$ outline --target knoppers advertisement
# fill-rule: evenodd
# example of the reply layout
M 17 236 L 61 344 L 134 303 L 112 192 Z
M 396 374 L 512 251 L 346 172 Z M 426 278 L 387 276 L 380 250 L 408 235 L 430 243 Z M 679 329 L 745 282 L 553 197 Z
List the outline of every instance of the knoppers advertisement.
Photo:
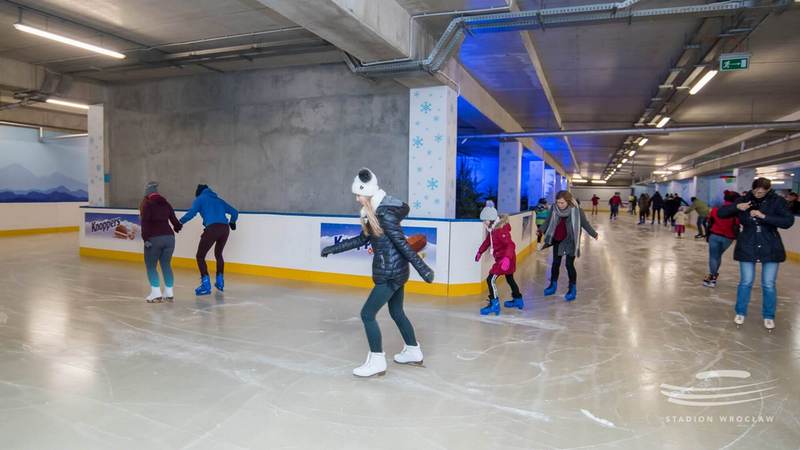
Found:
M 404 233 L 409 244 L 430 267 L 436 267 L 437 229 L 424 227 L 403 227 Z M 320 250 L 345 240 L 359 236 L 362 230 L 360 225 L 354 224 L 321 223 L 321 235 Z M 342 261 L 348 260 L 353 261 L 359 261 L 367 258 L 371 259 L 373 252 L 371 246 L 367 245 L 351 251 L 329 256 L 331 258 Z
M 141 240 L 141 228 L 139 215 L 133 214 L 116 214 L 94 213 L 86 213 L 84 231 L 86 237 L 104 239 L 135 240 Z

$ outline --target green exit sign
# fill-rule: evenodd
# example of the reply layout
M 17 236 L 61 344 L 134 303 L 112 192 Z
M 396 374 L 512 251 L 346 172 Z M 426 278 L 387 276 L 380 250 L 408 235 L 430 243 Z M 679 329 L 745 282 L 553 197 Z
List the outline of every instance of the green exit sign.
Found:
M 750 63 L 750 53 L 736 53 L 734 54 L 722 54 L 720 57 L 720 71 L 725 71 L 748 70 Z

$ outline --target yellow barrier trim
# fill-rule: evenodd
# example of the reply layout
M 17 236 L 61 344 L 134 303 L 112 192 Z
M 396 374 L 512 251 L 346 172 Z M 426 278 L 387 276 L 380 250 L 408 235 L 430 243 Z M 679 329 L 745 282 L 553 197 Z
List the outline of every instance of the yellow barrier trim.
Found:
M 27 229 L 5 230 L 0 230 L 0 237 L 7 237 L 27 235 L 57 233 L 76 232 L 80 231 L 80 226 L 69 226 L 67 227 L 36 228 Z

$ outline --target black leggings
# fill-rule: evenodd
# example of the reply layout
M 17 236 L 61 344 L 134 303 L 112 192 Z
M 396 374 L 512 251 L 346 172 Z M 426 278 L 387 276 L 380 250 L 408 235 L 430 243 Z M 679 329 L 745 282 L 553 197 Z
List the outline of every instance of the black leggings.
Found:
M 216 274 L 224 274 L 224 262 L 223 253 L 230 231 L 228 224 L 216 223 L 206 227 L 201 236 L 196 255 L 196 259 L 201 276 L 209 276 L 208 270 L 205 258 L 211 247 L 215 247 L 214 252 L 217 265 L 216 270 Z
M 396 324 L 406 345 L 413 346 L 417 345 L 413 326 L 403 311 L 404 285 L 398 287 L 391 284 L 376 284 L 361 310 L 361 317 L 366 333 L 371 353 L 382 353 L 382 338 L 380 329 L 375 316 L 383 306 L 388 303 L 390 316 Z
M 559 250 L 560 242 L 556 242 L 553 247 L 553 262 L 551 268 L 551 274 L 550 283 L 557 283 L 560 273 L 560 268 L 563 257 L 559 255 Z M 574 264 L 575 260 L 575 256 L 566 255 L 566 266 L 570 284 L 576 284 L 577 280 L 577 272 Z
M 661 208 L 655 209 L 654 207 L 652 214 L 652 219 L 651 223 L 655 223 L 656 219 L 657 219 L 660 224 L 662 218 L 661 216 L 661 212 L 662 210 Z
M 489 290 L 489 300 L 498 298 L 497 296 L 496 281 L 501 275 L 494 275 L 490 274 L 487 278 L 487 283 Z M 517 284 L 514 279 L 513 274 L 505 275 L 506 280 L 512 292 L 512 298 L 517 299 L 522 297 L 522 295 Z

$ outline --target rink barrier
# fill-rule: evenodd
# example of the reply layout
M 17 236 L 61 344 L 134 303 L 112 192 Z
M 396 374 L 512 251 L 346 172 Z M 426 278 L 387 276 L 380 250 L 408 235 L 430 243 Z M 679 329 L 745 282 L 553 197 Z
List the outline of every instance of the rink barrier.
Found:
M 232 233 L 225 250 L 226 272 L 301 281 L 366 288 L 372 288 L 371 260 L 334 260 L 319 258 L 321 223 L 359 224 L 356 216 L 282 213 L 241 212 L 238 229 Z M 407 287 L 407 292 L 449 297 L 479 295 L 486 290 L 485 279 L 494 262 L 491 255 L 485 254 L 479 264 L 474 261 L 474 256 L 484 237 L 483 225 L 479 220 L 461 219 L 431 219 L 409 218 L 404 221 L 404 226 L 433 228 L 437 230 L 435 271 L 436 277 L 433 284 L 424 283 L 413 269 Z M 83 230 L 80 234 L 80 252 L 82 256 L 143 263 L 143 251 L 141 240 L 100 239 L 87 236 Z M 196 269 L 195 251 L 202 229 L 201 221 L 197 219 L 188 223 L 177 237 L 173 265 L 180 268 Z M 523 260 L 535 251 L 535 225 L 532 211 L 511 215 L 512 235 L 517 245 L 519 261 Z M 84 213 L 138 214 L 138 210 L 132 209 L 85 207 Z M 523 221 L 531 222 L 528 236 L 522 236 Z M 215 263 L 209 260 L 210 272 L 214 271 Z M 213 251 L 207 258 L 213 258 Z
M 26 229 L 0 230 L 0 237 L 8 237 L 30 235 L 60 233 L 77 232 L 82 229 L 78 226 L 66 226 L 64 227 L 34 228 Z

